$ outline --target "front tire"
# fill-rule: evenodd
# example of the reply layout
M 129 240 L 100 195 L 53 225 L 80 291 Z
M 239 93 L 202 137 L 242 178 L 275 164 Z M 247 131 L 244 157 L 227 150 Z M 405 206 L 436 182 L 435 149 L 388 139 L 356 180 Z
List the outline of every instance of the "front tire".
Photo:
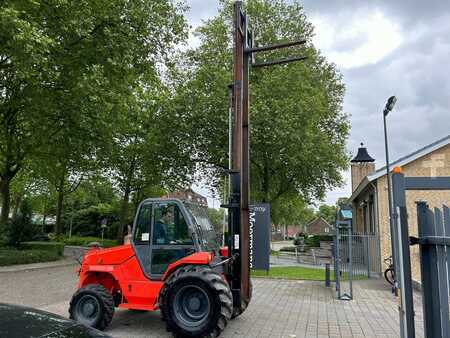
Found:
M 220 275 L 208 267 L 202 266 L 187 266 L 181 268 L 173 273 L 166 282 L 160 292 L 159 304 L 163 319 L 166 323 L 167 330 L 174 333 L 176 336 L 187 337 L 217 337 L 223 331 L 231 317 L 233 309 L 232 302 L 232 296 L 230 288 Z
M 77 290 L 71 300 L 69 310 L 70 318 L 85 325 L 101 330 L 105 329 L 110 323 L 114 314 L 114 301 L 112 296 L 108 290 L 101 285 L 95 284 L 89 284 Z

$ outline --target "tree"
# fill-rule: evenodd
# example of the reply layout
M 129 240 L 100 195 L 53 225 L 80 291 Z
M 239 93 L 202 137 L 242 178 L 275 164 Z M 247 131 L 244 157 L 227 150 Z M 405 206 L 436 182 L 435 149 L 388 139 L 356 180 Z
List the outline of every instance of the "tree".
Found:
M 313 27 L 307 20 L 299 1 L 288 2 L 284 0 L 248 0 L 245 6 L 255 38 L 255 45 L 265 45 L 304 38 L 308 41 L 300 54 L 309 56 L 306 62 L 289 64 L 267 69 L 252 69 L 251 74 L 251 192 L 252 200 L 271 203 L 276 207 L 281 207 L 283 201 L 287 203 L 291 198 L 299 198 L 306 202 L 322 198 L 327 190 L 342 183 L 341 170 L 346 168 L 348 160 L 345 147 L 349 126 L 347 115 L 342 112 L 344 87 L 340 73 L 312 45 Z M 228 99 L 227 85 L 231 83 L 232 55 L 232 12 L 230 3 L 223 1 L 217 16 L 204 24 L 196 31 L 201 43 L 199 47 L 186 52 L 185 61 L 179 69 L 185 82 L 178 87 L 179 100 L 183 102 L 179 114 L 190 124 L 191 137 L 195 142 L 195 151 L 201 163 L 218 168 L 228 166 L 227 152 L 228 148 Z M 286 57 L 286 51 L 278 51 L 257 56 L 257 62 Z M 220 169 L 212 172 L 211 184 L 217 184 Z
M 83 139 L 83 131 L 90 130 L 95 138 L 99 130 L 107 131 L 114 126 L 116 106 L 121 104 L 124 97 L 128 97 L 136 85 L 146 86 L 149 78 L 157 73 L 159 63 L 163 62 L 175 44 L 185 38 L 185 21 L 182 15 L 184 7 L 178 3 L 164 0 L 130 1 L 122 0 L 106 2 L 99 0 L 85 0 L 76 2 L 22 1 L 3 1 L 0 16 L 0 139 L 0 191 L 2 195 L 2 211 L 0 222 L 4 224 L 8 220 L 10 197 L 10 182 L 23 167 L 23 163 L 37 152 L 42 152 L 42 146 L 52 144 L 58 148 L 57 152 L 46 152 L 53 155 L 57 154 L 61 169 L 59 187 L 78 167 L 69 165 L 96 152 L 87 144 L 88 154 L 79 152 L 73 157 L 66 151 L 74 146 L 73 141 Z M 96 146 L 102 143 L 97 139 Z
M 194 165 L 190 158 L 191 154 L 184 146 L 185 142 L 180 139 L 180 129 L 176 127 L 176 117 L 171 109 L 170 96 L 162 83 L 155 79 L 151 89 L 139 90 L 129 97 L 127 104 L 123 106 L 124 111 L 115 130 L 112 147 L 109 159 L 110 174 L 117 184 L 122 196 L 120 219 L 117 235 L 119 241 L 123 239 L 123 232 L 126 225 L 130 222 L 129 215 L 129 209 L 130 197 L 134 192 L 139 198 L 150 186 L 154 192 L 177 187 L 181 182 L 186 183 L 192 173 Z
M 28 240 L 31 240 L 34 235 L 37 235 L 33 232 L 32 219 L 32 211 L 31 206 L 26 199 L 21 203 L 19 212 L 15 216 L 12 220 L 9 226 L 9 235 L 8 237 L 9 241 L 9 245 L 19 247 L 21 242 Z
M 345 207 L 349 205 L 349 198 L 345 197 L 342 197 L 338 198 L 336 202 L 336 206 L 337 208 L 341 208 Z
M 336 218 L 336 206 L 332 206 L 324 204 L 321 204 L 316 214 L 317 217 L 321 217 L 327 221 L 328 223 L 332 225 L 335 224 Z
M 223 234 L 224 217 L 225 213 L 224 209 L 222 209 L 208 208 L 208 216 L 215 230 L 216 234 L 221 235 Z

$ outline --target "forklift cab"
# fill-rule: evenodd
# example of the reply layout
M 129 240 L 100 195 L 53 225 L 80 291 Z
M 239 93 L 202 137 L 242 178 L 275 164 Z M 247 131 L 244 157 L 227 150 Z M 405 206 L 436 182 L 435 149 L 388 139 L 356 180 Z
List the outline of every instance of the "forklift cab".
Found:
M 152 280 L 160 280 L 170 264 L 196 252 L 209 252 L 213 251 L 218 255 L 219 247 L 214 229 L 207 215 L 207 208 L 196 204 L 185 202 L 175 199 L 146 199 L 139 206 L 134 222 L 131 242 L 142 270 L 147 277 Z

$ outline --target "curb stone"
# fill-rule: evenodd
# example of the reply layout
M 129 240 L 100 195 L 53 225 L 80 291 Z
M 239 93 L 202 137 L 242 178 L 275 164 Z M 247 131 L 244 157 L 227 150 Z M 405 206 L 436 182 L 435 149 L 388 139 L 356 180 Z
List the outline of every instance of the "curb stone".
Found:
M 73 265 L 77 265 L 78 263 L 73 259 L 63 258 L 65 259 L 58 260 L 58 261 L 38 263 L 26 264 L 7 266 L 0 267 L 0 273 L 4 273 L 17 272 L 33 270 L 50 268 L 59 267 L 69 266 Z

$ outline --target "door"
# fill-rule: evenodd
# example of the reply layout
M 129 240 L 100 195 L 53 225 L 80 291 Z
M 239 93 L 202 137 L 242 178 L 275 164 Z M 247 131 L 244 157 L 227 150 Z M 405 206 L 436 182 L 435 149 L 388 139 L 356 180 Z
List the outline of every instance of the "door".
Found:
M 150 275 L 152 279 L 160 279 L 166 270 L 168 265 L 195 252 L 195 249 L 191 234 L 188 227 L 186 215 L 180 207 L 179 203 L 172 201 L 160 202 L 154 204 L 153 209 L 152 235 L 151 242 L 151 268 Z
M 137 257 L 140 265 L 145 275 L 150 276 L 151 270 L 151 249 L 150 245 L 153 207 L 153 203 L 148 203 L 146 202 L 141 205 L 136 219 L 135 220 L 135 224 L 133 236 L 133 244 L 135 251 Z

